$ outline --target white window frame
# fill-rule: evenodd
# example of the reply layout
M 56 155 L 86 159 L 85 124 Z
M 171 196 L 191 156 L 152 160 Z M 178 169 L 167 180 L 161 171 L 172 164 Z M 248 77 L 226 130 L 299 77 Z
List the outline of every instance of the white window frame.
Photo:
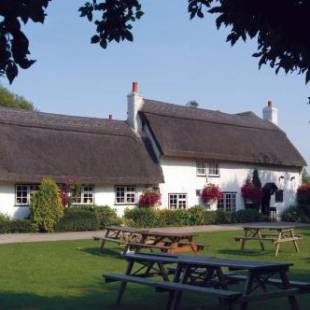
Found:
M 134 186 L 124 186 L 120 185 L 115 187 L 115 204 L 118 205 L 133 205 L 137 204 L 137 196 L 136 187 Z M 118 192 L 123 192 L 123 195 L 119 195 Z M 123 199 L 123 201 L 119 201 L 119 199 Z M 132 199 L 132 194 L 133 196 L 133 202 Z
M 31 197 L 31 193 L 37 190 L 39 185 L 37 184 L 16 184 L 15 187 L 15 205 L 19 207 L 25 207 L 29 206 Z M 22 196 L 18 197 L 18 192 L 20 192 L 21 191 L 20 187 L 24 187 L 26 188 L 22 191 L 24 192 L 26 192 L 26 202 L 18 202 L 18 199 L 22 199 L 23 198 Z
M 219 199 L 217 203 L 217 208 L 218 210 L 222 210 L 226 212 L 235 212 L 237 209 L 237 192 L 223 192 L 223 198 Z M 229 210 L 228 208 L 229 206 Z M 223 206 L 220 206 L 221 205 Z
M 219 177 L 220 175 L 220 171 L 219 164 L 216 162 L 198 161 L 196 161 L 196 175 L 199 177 Z
M 216 162 L 210 162 L 210 164 L 209 162 L 207 166 L 208 172 L 208 176 L 211 177 L 219 177 L 220 175 L 220 171 L 219 164 Z
M 169 209 L 175 210 L 180 209 L 187 209 L 188 204 L 187 202 L 187 198 L 188 198 L 186 193 L 169 193 L 168 196 L 168 203 Z M 173 197 L 171 196 L 175 196 L 174 198 L 176 201 L 176 205 L 174 206 L 171 205 L 171 200 Z M 180 206 L 180 203 L 185 203 L 185 206 Z M 184 196 L 186 197 L 183 197 Z
M 206 162 L 204 161 L 196 161 L 196 175 L 200 177 L 206 177 L 207 175 L 207 171 Z
M 95 199 L 94 190 L 95 186 L 90 184 L 86 185 L 82 185 L 79 189 L 79 192 L 76 198 L 79 201 L 75 201 L 71 204 L 76 205 L 91 205 L 95 204 Z

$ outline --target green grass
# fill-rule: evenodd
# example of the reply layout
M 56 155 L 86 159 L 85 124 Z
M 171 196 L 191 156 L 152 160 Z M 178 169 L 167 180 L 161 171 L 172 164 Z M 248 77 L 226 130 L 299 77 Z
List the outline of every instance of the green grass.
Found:
M 105 252 L 101 254 L 98 249 L 98 243 L 91 240 L 76 241 L 8 244 L 0 246 L 0 309 L 21 309 L 25 310 L 46 309 L 115 309 L 113 305 L 118 285 L 117 283 L 105 285 L 101 276 L 105 272 L 124 272 L 126 264 L 119 256 L 120 249 L 116 246 L 109 244 Z M 248 243 L 247 249 L 243 254 L 239 250 L 239 244 L 232 239 L 242 232 L 221 232 L 200 234 L 196 240 L 206 245 L 205 254 L 213 256 L 281 262 L 285 261 L 294 263 L 289 275 L 291 279 L 310 281 L 310 229 L 297 229 L 305 238 L 299 242 L 301 253 L 295 253 L 292 244 L 283 244 L 278 258 L 273 256 L 274 249 L 272 243 L 266 243 L 266 249 L 263 253 L 256 242 Z M 137 309 L 159 310 L 165 308 L 167 295 L 163 293 L 156 293 L 151 288 L 130 284 L 125 295 L 121 309 Z M 218 309 L 217 301 L 207 296 L 188 294 L 184 296 L 184 305 L 182 309 Z M 280 309 L 289 309 L 286 299 L 252 304 L 249 309 L 258 310 L 264 306 L 264 310 L 272 310 L 276 307 Z M 310 309 L 310 295 L 298 297 L 301 309 Z

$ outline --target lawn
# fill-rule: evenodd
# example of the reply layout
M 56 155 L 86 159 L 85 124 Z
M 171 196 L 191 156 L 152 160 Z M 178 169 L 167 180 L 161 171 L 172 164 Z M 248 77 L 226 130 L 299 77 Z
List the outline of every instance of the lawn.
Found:
M 46 309 L 114 309 L 113 303 L 116 295 L 117 284 L 104 284 L 101 276 L 103 272 L 124 272 L 126 264 L 118 254 L 121 250 L 116 246 L 110 244 L 102 255 L 98 249 L 98 243 L 91 240 L 76 241 L 9 244 L 0 246 L 0 309 L 21 309 L 25 310 Z M 294 263 L 290 273 L 290 278 L 310 281 L 310 228 L 297 230 L 305 237 L 300 242 L 301 253 L 295 253 L 292 244 L 283 244 L 279 257 L 273 257 L 273 244 L 267 244 L 265 252 L 261 252 L 257 243 L 248 244 L 248 250 L 244 253 L 239 252 L 239 244 L 233 241 L 234 236 L 240 235 L 240 232 L 220 232 L 200 234 L 196 240 L 206 245 L 205 254 L 213 256 L 272 261 L 285 261 Z M 120 309 L 143 309 L 154 310 L 165 309 L 167 295 L 163 293 L 156 293 L 150 288 L 130 284 Z M 216 300 L 204 296 L 187 294 L 184 298 L 184 309 L 218 309 Z M 260 309 L 269 310 L 279 307 L 283 310 L 288 309 L 287 300 L 283 300 L 254 304 L 249 308 L 255 310 Z M 310 295 L 298 297 L 301 309 L 310 309 Z

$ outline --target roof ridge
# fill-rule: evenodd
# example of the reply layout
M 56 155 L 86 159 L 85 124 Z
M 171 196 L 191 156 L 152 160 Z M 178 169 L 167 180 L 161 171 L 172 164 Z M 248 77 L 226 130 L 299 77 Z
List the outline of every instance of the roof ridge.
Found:
M 185 119 L 198 121 L 211 123 L 238 127 L 245 128 L 257 129 L 262 130 L 277 131 L 284 132 L 280 128 L 274 125 L 267 123 L 253 112 L 252 111 L 240 112 L 243 114 L 247 113 L 247 114 L 251 113 L 258 121 L 262 122 L 266 125 L 270 125 L 270 127 L 265 126 L 261 125 L 252 126 L 248 124 L 240 124 L 236 123 L 240 118 L 245 119 L 246 115 L 232 114 L 215 110 L 183 106 L 171 103 L 168 103 L 156 100 L 148 99 L 144 99 L 147 103 L 151 104 L 153 103 L 168 107 L 175 107 L 178 109 L 182 109 L 182 112 L 191 111 L 195 113 L 200 110 L 204 113 L 210 113 L 217 115 L 221 115 L 235 118 L 234 121 L 219 121 L 207 119 L 200 117 L 196 117 L 192 115 L 176 115 L 175 113 L 171 113 L 171 111 L 161 112 L 163 111 L 151 111 L 142 109 L 142 113 L 147 113 L 155 115 L 177 119 Z

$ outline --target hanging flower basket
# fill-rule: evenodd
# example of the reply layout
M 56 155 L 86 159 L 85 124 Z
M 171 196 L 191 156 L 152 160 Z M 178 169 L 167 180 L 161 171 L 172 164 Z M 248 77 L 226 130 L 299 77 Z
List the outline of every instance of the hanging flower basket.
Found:
M 252 207 L 258 206 L 261 204 L 262 198 L 262 189 L 258 187 L 255 186 L 250 180 L 246 180 L 245 184 L 241 187 L 241 194 L 244 200 L 246 206 Z
M 201 198 L 203 202 L 207 204 L 211 204 L 219 199 L 220 199 L 223 197 L 223 193 L 218 186 L 211 183 L 210 183 L 205 186 L 201 193 Z
M 144 193 L 140 196 L 139 203 L 139 207 L 144 208 L 155 208 L 160 206 L 161 202 L 161 197 L 160 193 L 152 191 L 149 191 Z

